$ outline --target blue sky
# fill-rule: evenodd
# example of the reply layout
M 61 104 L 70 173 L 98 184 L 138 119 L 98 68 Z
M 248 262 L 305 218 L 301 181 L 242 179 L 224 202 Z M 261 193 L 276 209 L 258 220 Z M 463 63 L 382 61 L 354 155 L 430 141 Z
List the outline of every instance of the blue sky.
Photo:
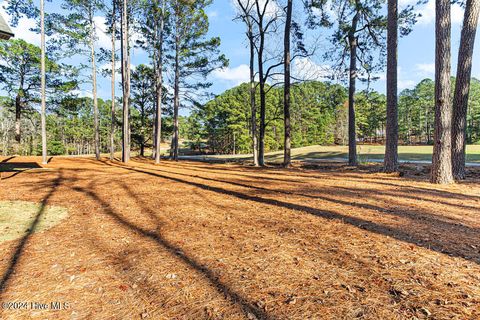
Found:
M 399 40 L 399 90 L 412 87 L 421 80 L 427 77 L 434 78 L 434 52 L 435 48 L 434 37 L 435 33 L 434 26 L 435 21 L 434 0 L 429 0 L 428 4 L 421 6 L 417 9 L 422 15 L 411 34 Z M 212 80 L 216 80 L 215 91 L 222 91 L 248 78 L 248 53 L 241 23 L 232 21 L 235 12 L 230 0 L 216 0 L 208 11 L 211 23 L 211 34 L 220 36 L 222 40 L 222 49 L 230 59 L 230 68 L 224 72 L 216 73 Z M 455 4 L 452 8 L 452 74 L 455 74 L 461 26 L 463 19 L 463 10 Z M 472 75 L 480 78 L 480 36 L 477 32 L 477 36 Z M 377 91 L 385 92 L 385 76 L 380 74 L 380 79 L 372 85 Z M 412 0 L 400 0 L 400 6 L 417 2 Z M 329 62 L 323 61 L 318 57 L 314 61 L 318 64 L 326 64 Z M 320 48 L 318 56 L 322 53 Z
M 221 51 L 230 59 L 230 66 L 224 70 L 215 71 L 207 79 L 214 84 L 210 91 L 216 94 L 248 80 L 248 52 L 247 44 L 244 34 L 244 28 L 241 22 L 233 21 L 235 10 L 231 0 L 214 0 L 213 4 L 206 10 L 210 20 L 210 35 L 221 37 Z M 422 15 L 410 36 L 400 39 L 399 48 L 399 90 L 412 87 L 422 79 L 427 77 L 434 78 L 434 0 L 430 0 L 427 4 L 417 8 Z M 452 9 L 452 74 L 455 75 L 456 63 L 463 13 L 461 8 L 456 5 Z M 35 44 L 39 44 L 39 35 L 28 30 L 36 23 L 23 18 L 14 30 L 15 36 Z M 328 61 L 321 61 L 322 47 L 317 52 L 317 56 L 307 61 L 302 61 L 303 70 L 319 70 L 328 66 Z M 97 16 L 96 20 L 98 31 L 98 46 L 110 47 L 110 39 L 101 31 L 105 29 L 103 17 Z M 107 99 L 111 96 L 109 79 L 100 77 L 99 82 L 99 96 Z M 475 50 L 472 76 L 480 77 L 480 49 L 478 42 L 480 37 L 477 33 L 477 45 Z M 139 50 L 133 50 L 132 64 L 149 63 L 147 55 Z M 379 73 L 380 79 L 371 86 L 381 92 L 385 92 L 385 80 L 384 73 Z M 60 1 L 56 0 L 46 4 L 46 11 L 58 11 Z M 81 87 L 81 95 L 89 95 L 91 90 L 87 84 Z M 414 2 L 414 0 L 400 0 L 400 6 Z M 1 14 L 8 19 L 3 9 L 0 9 Z M 321 31 L 316 31 L 315 36 L 322 36 Z M 81 57 L 77 57 L 78 61 L 83 61 Z M 326 35 L 328 31 L 322 33 Z

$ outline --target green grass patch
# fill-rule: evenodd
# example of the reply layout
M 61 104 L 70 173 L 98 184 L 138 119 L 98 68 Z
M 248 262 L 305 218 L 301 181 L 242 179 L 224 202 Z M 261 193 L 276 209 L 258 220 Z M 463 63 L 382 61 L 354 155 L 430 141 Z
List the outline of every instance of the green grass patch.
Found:
M 326 146 L 314 145 L 305 147 L 297 148 L 292 148 L 292 160 L 323 159 L 348 159 L 348 146 Z M 432 159 L 433 146 L 399 146 L 399 159 L 402 161 L 425 161 L 430 162 Z M 384 160 L 385 147 L 374 145 L 357 145 L 358 159 L 361 162 L 368 162 L 374 160 Z M 472 163 L 480 163 L 480 145 L 467 145 L 467 152 L 466 161 Z M 200 156 L 197 158 L 214 159 L 227 159 L 231 160 L 238 159 L 249 159 L 252 155 L 215 155 L 213 156 Z M 283 151 L 266 152 L 266 160 L 270 162 L 283 162 Z
M 310 158 L 319 159 L 348 158 L 348 146 L 310 146 L 308 147 L 292 149 L 292 154 L 294 159 L 302 160 Z M 403 161 L 431 161 L 432 159 L 433 146 L 399 146 L 399 159 Z M 383 146 L 367 145 L 360 145 L 357 147 L 359 160 L 362 162 L 367 162 L 370 160 L 380 160 L 384 159 L 385 147 Z M 467 148 L 467 162 L 480 162 L 480 146 L 476 145 L 469 145 Z
M 17 239 L 22 237 L 29 233 L 46 230 L 56 225 L 68 216 L 68 212 L 66 208 L 54 206 L 50 206 L 42 207 L 42 205 L 31 202 L 21 201 L 0 201 L 0 242 L 2 242 Z

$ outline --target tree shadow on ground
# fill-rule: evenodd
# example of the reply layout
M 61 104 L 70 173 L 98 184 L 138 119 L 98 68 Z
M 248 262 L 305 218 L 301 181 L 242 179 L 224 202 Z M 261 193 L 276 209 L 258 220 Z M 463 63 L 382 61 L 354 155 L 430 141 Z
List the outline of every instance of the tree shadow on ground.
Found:
M 319 209 L 300 204 L 262 197 L 257 195 L 252 195 L 207 184 L 170 176 L 165 174 L 183 175 L 176 173 L 163 171 L 164 174 L 156 172 L 159 169 L 146 169 L 144 170 L 120 164 L 106 163 L 108 165 L 119 167 L 124 169 L 194 186 L 206 190 L 235 197 L 240 199 L 305 212 L 323 218 L 331 220 L 339 220 L 364 230 L 391 237 L 398 240 L 415 245 L 444 254 L 465 259 L 480 264 L 480 254 L 475 246 L 469 246 L 466 243 L 462 248 L 458 248 L 457 243 L 444 241 L 440 238 L 427 238 L 424 234 L 420 234 L 414 230 L 406 229 L 402 229 L 392 226 L 387 226 L 357 217 L 348 215 L 325 209 Z M 425 215 L 429 219 L 428 224 L 432 224 L 436 227 L 440 226 L 439 230 L 445 229 L 450 232 L 454 231 L 463 234 L 466 232 L 472 236 L 472 244 L 478 243 L 478 239 L 480 239 L 480 231 L 475 228 L 439 220 L 434 216 L 430 216 L 425 212 L 399 212 L 404 217 L 413 218 L 421 222 L 421 215 Z M 381 207 L 344 201 L 323 197 L 325 200 L 351 206 L 357 205 L 361 208 L 381 211 L 391 215 L 395 212 L 385 212 L 385 209 Z M 212 179 L 198 176 L 194 176 L 195 178 L 233 184 L 233 182 Z M 254 187 L 237 183 L 237 185 L 250 188 Z M 261 189 L 271 192 L 273 191 L 266 188 Z
M 436 186 L 432 185 L 432 188 L 429 188 L 417 186 L 414 187 L 407 185 L 395 183 L 393 182 L 398 182 L 398 179 L 391 179 L 382 176 L 381 179 L 371 179 L 359 177 L 358 175 L 353 175 L 345 174 L 339 178 L 331 177 L 331 179 L 349 179 L 360 183 L 365 182 L 378 185 L 397 188 L 403 191 L 407 191 L 412 192 L 418 194 L 430 195 L 436 197 L 448 198 L 452 199 L 463 200 L 470 200 L 475 199 L 480 200 L 480 196 L 473 195 L 469 195 L 461 194 L 444 190 L 435 189 Z M 402 181 L 407 181 L 417 182 L 422 181 L 426 182 L 426 180 L 412 179 L 403 179 L 402 177 Z
M 38 169 L 43 168 L 37 164 L 39 163 L 33 162 L 7 162 L 10 160 L 16 157 L 11 157 L 7 159 L 6 159 L 1 162 L 0 163 L 0 180 L 6 180 L 14 177 L 18 175 L 23 172 L 34 169 Z M 3 174 L 4 172 L 9 173 L 13 173 L 4 178 Z
M 165 238 L 159 230 L 153 231 L 145 229 L 128 220 L 113 208 L 109 202 L 104 200 L 90 188 L 76 187 L 72 187 L 74 191 L 80 192 L 88 196 L 88 197 L 101 205 L 104 213 L 113 218 L 117 223 L 130 230 L 140 235 L 155 241 L 162 248 L 168 251 L 170 254 L 189 266 L 211 283 L 220 293 L 224 294 L 227 299 L 236 304 L 247 314 L 252 314 L 261 319 L 269 320 L 274 318 L 248 300 L 240 294 L 236 292 L 220 280 L 218 276 L 211 270 L 201 264 L 194 258 L 184 253 L 181 247 L 174 245 Z M 137 200 L 139 198 L 132 195 L 134 194 L 124 186 L 124 188 L 133 198 L 142 209 L 149 213 L 150 216 L 156 217 L 153 211 Z
M 37 226 L 38 225 L 43 214 L 44 214 L 50 199 L 54 194 L 58 186 L 62 183 L 63 179 L 62 171 L 59 171 L 57 178 L 51 184 L 50 190 L 41 202 L 40 207 L 28 229 L 26 234 L 19 240 L 17 245 L 12 256 L 9 261 L 6 269 L 0 280 L 0 302 L 2 299 L 2 295 L 7 289 L 12 276 L 15 272 L 16 267 L 21 258 L 25 248 L 30 238 L 35 231 Z
M 353 188 L 339 187 L 324 189 L 323 195 L 313 194 L 309 194 L 309 189 L 290 191 L 277 189 L 269 183 L 268 187 L 261 187 L 247 183 L 259 183 L 252 180 L 246 181 L 226 180 L 176 172 L 167 171 L 156 168 L 148 170 L 179 175 L 238 186 L 245 188 L 263 191 L 267 194 L 270 193 L 279 193 L 313 199 L 318 199 L 332 202 L 348 206 L 354 206 L 363 209 L 378 211 L 392 215 L 396 215 L 402 217 L 406 217 L 413 220 L 418 220 L 441 225 L 447 228 L 457 227 L 461 229 L 456 231 L 463 232 L 478 232 L 477 229 L 465 226 L 458 222 L 449 223 L 445 220 L 455 220 L 436 215 L 421 211 L 404 208 L 399 208 L 399 211 L 388 210 L 383 207 L 371 204 L 340 200 L 331 196 L 341 196 L 342 198 L 351 199 L 358 195 L 358 190 Z M 411 197 L 401 192 L 392 192 L 380 191 L 372 189 L 361 189 L 362 193 L 366 192 L 372 198 L 379 199 L 381 195 L 400 197 L 404 197 L 424 201 L 434 201 L 441 204 L 460 207 L 469 210 L 476 210 L 479 208 L 460 204 L 454 204 L 438 200 L 432 200 L 420 197 Z
M 228 171 L 228 175 L 240 176 L 241 177 L 251 178 L 263 181 L 267 180 L 270 181 L 275 181 L 286 182 L 293 183 L 291 182 L 300 183 L 306 183 L 303 181 L 293 181 L 290 179 L 284 179 L 276 177 L 275 178 L 271 177 L 262 176 L 258 176 L 259 172 L 246 171 L 246 173 L 252 173 L 257 175 L 251 175 L 239 173 L 243 171 L 237 171 L 231 168 L 215 168 L 215 169 L 202 166 L 187 166 L 189 171 L 193 171 L 207 173 L 224 174 Z M 162 162 L 162 166 L 165 166 L 173 169 L 179 167 L 174 164 L 166 162 Z M 141 162 L 147 164 L 151 164 L 151 162 Z M 201 169 L 203 168 L 207 169 L 208 171 Z

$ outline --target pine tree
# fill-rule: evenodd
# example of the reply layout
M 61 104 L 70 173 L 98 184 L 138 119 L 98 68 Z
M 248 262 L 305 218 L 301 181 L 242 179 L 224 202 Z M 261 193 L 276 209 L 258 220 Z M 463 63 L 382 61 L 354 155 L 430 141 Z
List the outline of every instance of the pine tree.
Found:
M 283 164 L 285 167 L 289 167 L 291 163 L 291 128 L 290 109 L 291 99 L 290 95 L 291 89 L 291 54 L 290 49 L 292 20 L 293 2 L 292 0 L 287 1 L 286 17 L 284 39 L 284 160 Z
M 436 19 L 435 23 L 436 37 L 435 62 L 435 118 L 434 143 L 431 178 L 432 183 L 447 184 L 453 182 L 451 155 L 451 133 L 452 115 L 451 92 L 450 66 L 451 52 L 451 5 L 449 0 L 436 0 Z
M 162 109 L 164 92 L 163 89 L 164 84 L 163 73 L 165 58 L 164 50 L 165 44 L 165 38 L 166 28 L 169 21 L 169 13 L 167 10 L 167 0 L 156 0 L 154 1 L 145 1 L 141 3 L 141 15 L 140 20 L 141 27 L 140 29 L 144 39 L 140 44 L 149 54 L 155 71 L 155 118 L 153 134 L 153 156 L 156 164 L 160 163 L 161 155 L 161 147 Z
M 173 160 L 178 161 L 179 151 L 179 111 L 181 103 L 180 97 L 181 93 L 186 103 L 190 102 L 195 104 L 196 96 L 191 92 L 194 90 L 207 89 L 212 84 L 202 81 L 195 81 L 195 76 L 199 76 L 205 78 L 209 73 L 218 68 L 227 66 L 228 62 L 224 55 L 219 55 L 220 38 L 207 38 L 208 28 L 208 18 L 204 10 L 207 6 L 211 4 L 212 0 L 201 0 L 193 2 L 185 2 L 178 0 L 173 0 L 173 7 L 171 11 L 173 15 L 173 31 L 172 36 L 169 41 L 171 51 L 168 57 L 173 62 L 174 78 L 174 112 L 173 121 L 174 129 L 170 155 Z
M 398 128 L 397 73 L 398 33 L 398 0 L 388 0 L 387 45 L 387 95 L 386 140 L 386 146 L 384 162 L 384 171 L 388 173 L 394 172 L 398 170 Z
M 465 161 L 467 130 L 467 115 L 473 55 L 474 44 L 480 9 L 480 0 L 467 0 L 465 9 L 459 49 L 457 71 L 453 103 L 452 143 L 452 166 L 454 178 L 460 180 L 465 179 Z
M 70 12 L 64 19 L 67 34 L 72 40 L 70 43 L 76 47 L 78 53 L 88 55 L 91 65 L 91 76 L 93 103 L 94 121 L 95 149 L 96 160 L 100 160 L 100 145 L 99 122 L 99 116 L 97 92 L 97 73 L 95 45 L 96 41 L 96 27 L 94 19 L 98 11 L 104 9 L 104 4 L 98 0 L 64 0 L 62 8 Z
M 357 165 L 356 131 L 355 96 L 357 79 L 364 73 L 369 81 L 373 72 L 382 68 L 384 57 L 383 53 L 385 44 L 384 33 L 386 26 L 386 20 L 381 11 L 383 4 L 383 0 L 371 0 L 367 1 L 357 0 L 353 1 L 347 0 L 337 0 L 329 2 L 313 0 L 310 6 L 318 9 L 322 12 L 321 21 L 316 23 L 311 23 L 312 25 L 333 26 L 337 27 L 331 39 L 334 48 L 324 56 L 330 59 L 335 58 L 334 64 L 342 73 L 347 61 L 349 62 L 348 71 L 349 92 L 348 105 L 348 127 L 349 165 Z M 334 12 L 332 17 L 328 16 L 327 12 Z M 360 68 L 356 65 L 360 61 Z M 330 8 L 326 7 L 330 4 Z
M 122 72 L 122 77 L 123 109 L 122 142 L 122 162 L 127 163 L 130 161 L 130 128 L 129 119 L 130 79 L 130 61 L 129 38 L 128 0 L 123 0 L 121 8 L 121 60 L 122 64 L 121 68 Z

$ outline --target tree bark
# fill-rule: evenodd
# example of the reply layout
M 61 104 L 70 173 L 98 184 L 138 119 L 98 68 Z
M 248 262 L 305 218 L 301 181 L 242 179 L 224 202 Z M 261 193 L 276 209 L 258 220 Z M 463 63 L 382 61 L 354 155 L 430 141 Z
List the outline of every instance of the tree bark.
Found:
M 45 42 L 45 28 L 44 5 L 44 0 L 40 0 L 41 39 L 41 124 L 42 146 L 42 164 L 47 164 L 47 144 L 46 121 L 46 68 L 45 61 L 46 57 Z
M 253 6 L 258 4 L 253 2 L 250 6 L 250 0 L 245 3 L 241 0 L 237 0 L 238 4 L 242 10 L 244 15 L 242 18 L 247 26 L 247 37 L 249 41 L 250 51 L 250 61 L 249 66 L 250 76 L 249 74 L 250 82 L 250 104 L 251 110 L 250 121 L 252 145 L 253 161 L 253 166 L 258 166 L 259 164 L 258 142 L 257 137 L 257 116 L 256 95 L 255 72 L 255 38 L 253 30 L 253 19 L 251 15 L 251 10 L 253 10 Z
M 350 51 L 349 85 L 349 94 L 348 109 L 349 117 L 348 124 L 349 158 L 349 165 L 353 166 L 357 166 L 356 135 L 356 131 L 355 110 L 354 101 L 356 88 L 357 68 L 356 66 L 357 62 L 357 39 L 355 35 L 355 31 L 357 28 L 358 20 L 359 18 L 357 13 L 353 18 L 352 23 L 351 30 L 348 35 Z
M 257 121 L 256 117 L 257 113 L 256 102 L 256 94 L 255 73 L 254 66 L 255 52 L 254 54 L 255 47 L 254 42 L 253 27 L 251 21 L 248 24 L 248 37 L 250 45 L 250 95 L 251 117 L 251 130 L 252 142 L 253 158 L 253 162 L 254 166 L 259 166 L 258 152 L 257 129 Z
M 142 102 L 140 115 L 141 119 L 140 141 L 140 156 L 143 157 L 145 156 L 145 117 L 146 119 L 145 111 L 145 107 Z
M 129 65 L 130 61 L 129 57 L 128 40 L 128 23 L 127 4 L 128 0 L 123 0 L 122 11 L 122 20 L 121 18 L 122 34 L 121 49 L 122 55 L 122 72 L 123 106 L 123 116 L 122 139 L 122 161 L 125 163 L 129 162 L 130 158 L 130 136 L 129 113 L 130 82 L 130 67 Z
M 176 45 L 175 46 L 175 68 L 174 91 L 174 120 L 173 118 L 174 129 L 172 141 L 173 156 L 173 160 L 178 161 L 179 145 L 179 122 L 178 117 L 180 100 L 179 102 L 180 84 L 180 67 L 179 63 L 180 63 L 179 57 L 180 45 L 180 37 L 178 29 L 178 22 L 177 24 L 175 40 Z
M 388 0 L 388 22 L 387 27 L 388 31 L 387 38 L 387 106 L 386 129 L 386 146 L 384 164 L 384 171 L 389 173 L 398 171 L 398 118 L 397 95 L 397 63 L 398 41 L 398 0 Z
M 258 162 L 260 166 L 265 166 L 265 141 L 266 119 L 266 96 L 265 85 L 266 81 L 265 77 L 263 55 L 264 57 L 265 43 L 265 39 L 264 18 L 267 6 L 268 6 L 269 0 L 265 0 L 267 1 L 263 5 L 263 9 L 261 9 L 259 1 L 255 1 L 258 18 L 256 22 L 258 26 L 258 34 L 259 40 L 257 52 L 257 58 L 259 79 L 260 107 L 260 120 L 259 135 L 258 158 Z
M 94 129 L 95 151 L 95 156 L 98 161 L 100 158 L 100 147 L 99 126 L 99 113 L 98 109 L 97 88 L 97 73 L 96 66 L 95 49 L 94 44 L 95 46 L 95 27 L 93 19 L 93 13 L 91 9 L 89 18 L 90 20 L 90 42 L 91 56 L 92 78 L 92 90 L 93 100 L 94 122 Z
M 265 131 L 266 123 L 265 125 L 266 111 L 266 100 L 265 83 L 263 77 L 263 62 L 259 62 L 259 73 L 260 81 L 259 85 L 260 91 L 260 117 L 259 140 L 258 162 L 260 166 L 265 166 L 265 161 L 264 157 L 265 149 Z M 258 56 L 263 55 L 262 53 Z
M 284 164 L 283 162 L 284 167 L 289 167 L 291 163 L 291 134 L 290 111 L 290 102 L 291 80 L 290 76 L 291 68 L 290 38 L 292 18 L 293 0 L 288 0 L 287 5 L 287 11 L 285 27 L 284 42 Z
M 464 180 L 466 174 L 465 170 L 466 136 L 468 101 L 470 87 L 473 52 L 480 7 L 480 0 L 467 0 L 464 15 L 463 27 L 462 27 L 459 51 L 455 89 L 454 93 L 453 108 L 452 139 L 452 167 L 454 178 L 460 180 Z
M 21 141 L 21 113 L 22 109 L 21 94 L 22 89 L 19 89 L 19 91 L 16 96 L 15 103 L 15 141 L 18 143 L 22 142 Z
M 450 14 L 451 10 L 450 0 L 436 0 L 436 48 L 435 53 L 436 57 L 435 66 L 435 111 L 434 142 L 431 178 L 432 183 L 445 184 L 453 182 L 451 155 L 451 134 L 452 112 L 452 105 L 450 99 L 450 91 L 451 87 L 450 78 L 451 68 L 450 64 L 451 54 L 451 18 Z
M 266 101 L 265 82 L 264 75 L 263 56 L 265 37 L 262 24 L 262 20 L 260 20 L 259 27 L 259 31 L 260 41 L 258 51 L 258 56 L 257 60 L 258 64 L 259 84 L 260 94 L 260 126 L 259 131 L 258 164 L 261 166 L 265 166 L 264 156 L 265 150 L 265 135 Z
M 162 112 L 163 81 L 162 73 L 163 65 L 163 50 L 164 28 L 164 20 L 165 0 L 162 0 L 162 9 L 158 40 L 159 41 L 158 46 L 157 60 L 156 75 L 156 114 L 155 118 L 156 122 L 155 129 L 155 162 L 156 164 L 160 163 L 161 155 L 161 134 Z
M 110 140 L 110 159 L 114 161 L 115 146 L 115 142 L 114 138 L 115 134 L 115 80 L 116 66 L 115 51 L 116 29 L 116 0 L 112 0 L 112 37 L 111 39 L 112 45 L 111 64 L 112 62 L 111 85 L 111 117 Z

